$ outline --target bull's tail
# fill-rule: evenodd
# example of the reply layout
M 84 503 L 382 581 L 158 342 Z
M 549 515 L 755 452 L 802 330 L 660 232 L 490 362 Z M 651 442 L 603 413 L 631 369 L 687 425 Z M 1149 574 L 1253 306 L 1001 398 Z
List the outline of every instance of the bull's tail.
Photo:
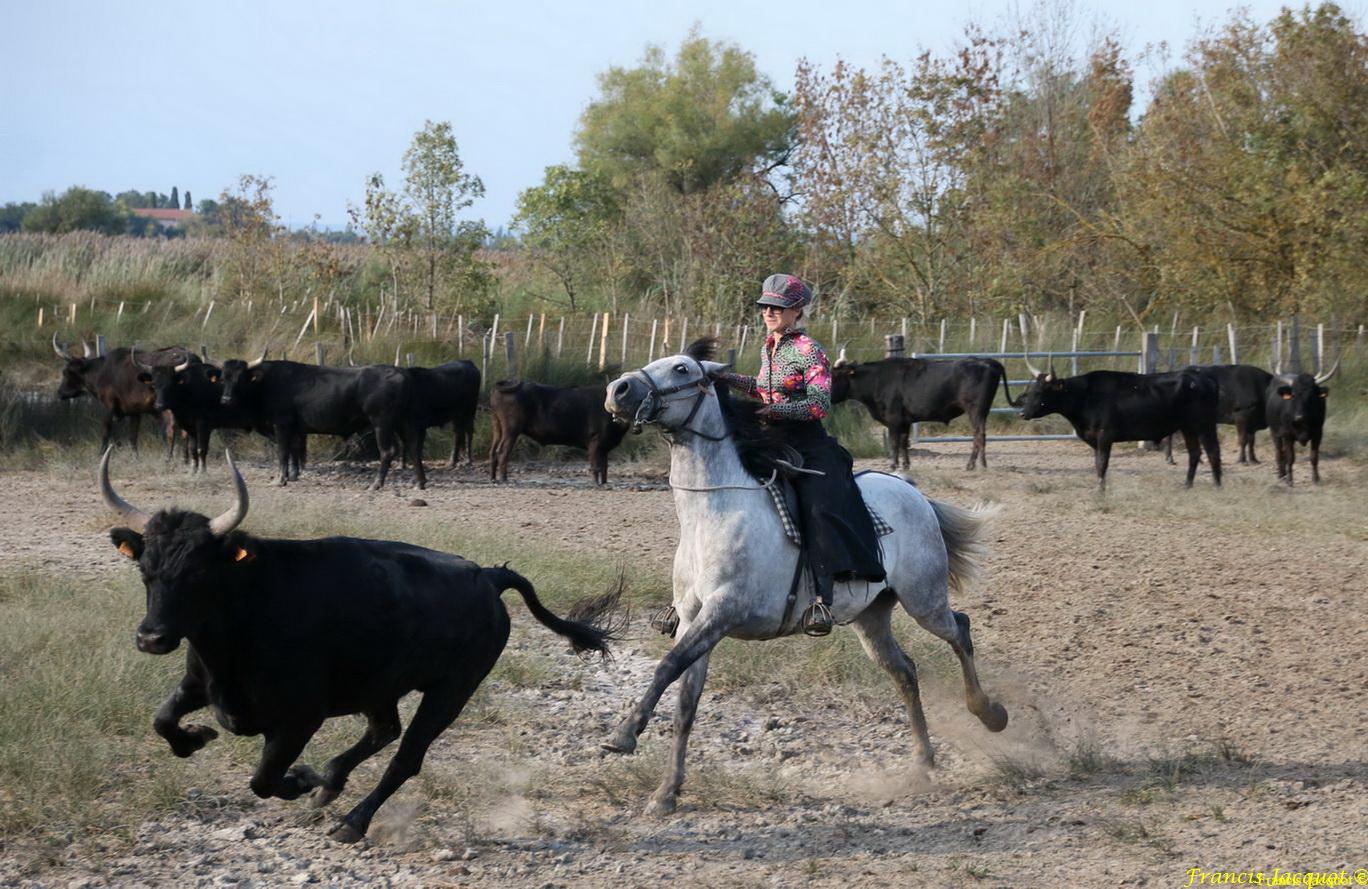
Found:
M 997 507 L 981 506 L 968 510 L 935 500 L 929 500 L 938 522 L 947 553 L 949 568 L 949 585 L 954 592 L 961 593 L 971 586 L 980 571 L 982 561 L 987 554 L 986 531 L 988 523 L 997 511 Z
M 1011 397 L 1008 379 L 1008 373 L 1003 365 L 999 362 L 999 368 L 1001 371 L 1000 383 L 1009 406 L 1017 406 Z
M 578 603 L 569 610 L 566 618 L 560 618 L 544 607 L 530 581 L 506 566 L 482 569 L 499 590 L 515 589 L 520 593 L 532 615 L 541 623 L 556 633 L 568 639 L 575 652 L 581 654 L 597 652 L 606 658 L 611 656 L 610 643 L 621 638 L 620 633 L 626 623 L 626 615 L 619 610 L 622 587 L 621 583 L 607 593 Z

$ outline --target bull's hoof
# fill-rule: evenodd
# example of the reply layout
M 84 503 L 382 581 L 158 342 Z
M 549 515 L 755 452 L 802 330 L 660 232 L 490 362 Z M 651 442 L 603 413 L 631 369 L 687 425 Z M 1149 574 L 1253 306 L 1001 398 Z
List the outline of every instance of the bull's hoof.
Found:
M 644 811 L 647 816 L 660 818 L 671 815 L 677 810 L 677 794 L 663 794 L 657 793 L 651 797 Z
M 328 835 L 335 841 L 345 844 L 354 844 L 360 841 L 364 838 L 364 834 L 358 830 L 345 820 L 339 822 L 328 831 Z
M 601 744 L 601 749 L 607 752 L 628 755 L 633 754 L 637 746 L 637 739 L 635 733 L 629 727 L 618 730 L 609 740 Z
M 985 711 L 978 715 L 983 725 L 991 732 L 997 733 L 1005 729 L 1009 720 L 1008 712 L 1002 705 L 996 702 L 991 702 Z
M 218 732 L 209 726 L 193 725 L 183 728 L 181 735 L 176 741 L 170 743 L 173 754 L 180 758 L 188 758 L 203 747 L 210 741 L 218 737 Z
M 311 797 L 310 804 L 312 808 L 322 808 L 326 806 L 336 799 L 340 793 L 340 789 L 334 789 L 324 786 L 320 786 Z

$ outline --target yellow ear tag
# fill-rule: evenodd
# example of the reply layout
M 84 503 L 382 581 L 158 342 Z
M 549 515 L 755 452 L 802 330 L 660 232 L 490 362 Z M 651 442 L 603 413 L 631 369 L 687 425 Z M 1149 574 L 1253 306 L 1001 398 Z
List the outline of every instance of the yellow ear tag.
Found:
M 122 555 L 130 559 L 136 559 L 136 555 L 134 550 L 128 542 L 124 541 L 119 544 L 117 548 Z
M 245 560 L 249 560 L 252 556 L 245 548 L 239 547 L 234 557 L 234 562 L 241 562 Z
M 1284 394 L 1281 396 L 1283 400 L 1291 400 L 1292 398 L 1292 394 L 1288 393 L 1289 394 Z

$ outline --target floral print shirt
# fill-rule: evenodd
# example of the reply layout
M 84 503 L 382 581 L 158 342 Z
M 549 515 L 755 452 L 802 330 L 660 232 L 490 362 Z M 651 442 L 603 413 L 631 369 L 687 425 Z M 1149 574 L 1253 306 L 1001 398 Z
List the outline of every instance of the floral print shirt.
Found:
M 750 397 L 758 398 L 769 406 L 765 414 L 772 419 L 792 421 L 821 421 L 831 410 L 831 378 L 829 360 L 820 344 L 800 329 L 790 329 L 767 335 L 764 342 L 759 373 L 754 377 L 733 373 L 722 373 L 723 378 Z

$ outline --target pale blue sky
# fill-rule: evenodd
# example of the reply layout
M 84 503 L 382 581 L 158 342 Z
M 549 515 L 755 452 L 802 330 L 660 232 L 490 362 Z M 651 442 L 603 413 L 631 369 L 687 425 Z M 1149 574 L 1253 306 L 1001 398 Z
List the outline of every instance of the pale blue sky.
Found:
M 906 61 L 923 48 L 946 51 L 970 20 L 996 25 L 1032 4 L 986 0 L 965 4 L 847 0 L 772 2 L 626 2 L 560 3 L 488 2 L 259 2 L 114 2 L 107 0 L 0 0 L 0 202 L 38 199 L 42 192 L 80 184 L 109 191 L 190 189 L 195 199 L 214 197 L 243 171 L 274 176 L 277 210 L 291 226 L 306 226 L 316 213 L 334 227 L 345 222 L 347 201 L 359 201 L 367 172 L 378 169 L 394 182 L 402 153 L 425 118 L 451 121 L 468 167 L 486 183 L 487 196 L 469 211 L 496 226 L 509 221 L 519 190 L 538 182 L 546 165 L 572 160 L 572 131 L 584 106 L 596 93 L 595 73 L 638 60 L 648 42 L 674 48 L 696 21 L 706 37 L 733 40 L 755 54 L 758 64 L 781 88 L 791 85 L 796 60 L 804 56 L 825 66 L 839 57 L 869 65 L 883 53 Z M 1224 0 L 1153 0 L 1080 2 L 1072 5 L 1083 37 L 1095 26 L 1117 30 L 1130 50 L 1166 40 L 1177 54 L 1200 28 L 1224 21 L 1233 4 Z M 1265 22 L 1284 4 L 1257 0 L 1243 5 Z M 1362 21 L 1365 0 L 1348 0 L 1342 7 Z

